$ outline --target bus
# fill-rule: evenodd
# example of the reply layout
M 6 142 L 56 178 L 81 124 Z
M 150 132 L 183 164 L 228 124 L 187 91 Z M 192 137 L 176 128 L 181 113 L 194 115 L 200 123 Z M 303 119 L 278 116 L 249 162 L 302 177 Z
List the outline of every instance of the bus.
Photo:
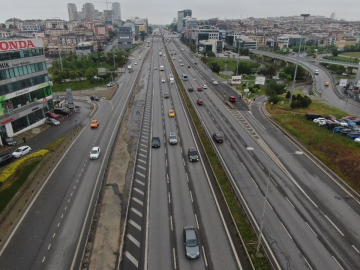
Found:
M 183 81 L 187 81 L 188 79 L 187 75 L 185 74 L 183 74 L 182 77 L 183 77 Z

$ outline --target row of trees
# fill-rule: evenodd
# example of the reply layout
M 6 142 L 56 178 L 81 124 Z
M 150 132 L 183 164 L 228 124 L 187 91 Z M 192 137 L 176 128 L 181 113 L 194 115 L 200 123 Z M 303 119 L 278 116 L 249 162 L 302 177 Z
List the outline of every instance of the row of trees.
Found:
M 65 79 L 76 80 L 84 77 L 92 82 L 95 75 L 97 75 L 97 68 L 105 68 L 111 71 L 115 71 L 113 64 L 115 59 L 115 68 L 124 66 L 126 63 L 129 55 L 128 51 L 116 50 L 113 56 L 112 52 L 107 53 L 103 52 L 99 52 L 94 54 L 79 56 L 71 54 L 62 58 L 63 69 L 61 69 L 61 64 L 59 60 L 52 61 L 52 66 L 48 70 L 51 76 L 54 83 L 62 83 Z M 110 75 L 106 75 L 101 78 L 106 78 Z

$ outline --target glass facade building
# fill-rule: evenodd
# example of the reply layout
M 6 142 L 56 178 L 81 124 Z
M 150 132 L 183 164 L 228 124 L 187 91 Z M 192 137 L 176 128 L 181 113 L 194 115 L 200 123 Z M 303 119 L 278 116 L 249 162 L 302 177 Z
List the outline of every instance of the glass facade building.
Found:
M 8 40 L 0 40 L 0 134 L 1 138 L 11 137 L 45 122 L 45 112 L 53 110 L 53 106 L 51 86 L 47 69 L 43 47 L 42 40 L 38 39 L 30 39 Z M 1 145 L 3 140 L 0 140 Z

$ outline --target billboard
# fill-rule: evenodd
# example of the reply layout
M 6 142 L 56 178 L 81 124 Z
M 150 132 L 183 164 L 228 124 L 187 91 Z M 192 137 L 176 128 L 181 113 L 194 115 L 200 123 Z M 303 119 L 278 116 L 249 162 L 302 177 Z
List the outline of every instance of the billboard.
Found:
M 231 83 L 232 84 L 241 84 L 242 75 L 238 76 L 232 76 Z
M 347 83 L 347 79 L 341 79 L 339 83 L 339 86 L 341 86 L 345 87 Z
M 265 77 L 263 76 L 260 76 L 256 77 L 255 81 L 255 85 L 264 85 L 265 83 Z
M 8 51 L 26 49 L 39 47 L 43 47 L 43 44 L 42 39 L 25 39 L 23 40 L 14 40 L 0 41 L 0 51 L 4 52 Z

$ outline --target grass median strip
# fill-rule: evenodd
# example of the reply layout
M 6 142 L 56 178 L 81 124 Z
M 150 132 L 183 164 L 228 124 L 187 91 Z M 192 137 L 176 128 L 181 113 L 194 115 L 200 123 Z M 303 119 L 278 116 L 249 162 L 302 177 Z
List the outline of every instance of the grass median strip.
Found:
M 204 149 L 207 154 L 209 162 L 212 167 L 225 200 L 230 210 L 232 216 L 241 235 L 245 244 L 243 248 L 247 250 L 250 256 L 255 269 L 271 269 L 271 267 L 265 253 L 264 254 L 262 249 L 260 255 L 256 256 L 256 248 L 257 236 L 253 230 L 251 225 L 247 219 L 247 217 L 235 194 L 219 160 L 216 155 L 209 141 L 189 98 L 184 88 L 172 62 L 170 62 L 176 81 L 179 87 L 184 100 L 200 139 L 204 147 Z M 168 53 L 167 51 L 168 59 L 171 59 Z

